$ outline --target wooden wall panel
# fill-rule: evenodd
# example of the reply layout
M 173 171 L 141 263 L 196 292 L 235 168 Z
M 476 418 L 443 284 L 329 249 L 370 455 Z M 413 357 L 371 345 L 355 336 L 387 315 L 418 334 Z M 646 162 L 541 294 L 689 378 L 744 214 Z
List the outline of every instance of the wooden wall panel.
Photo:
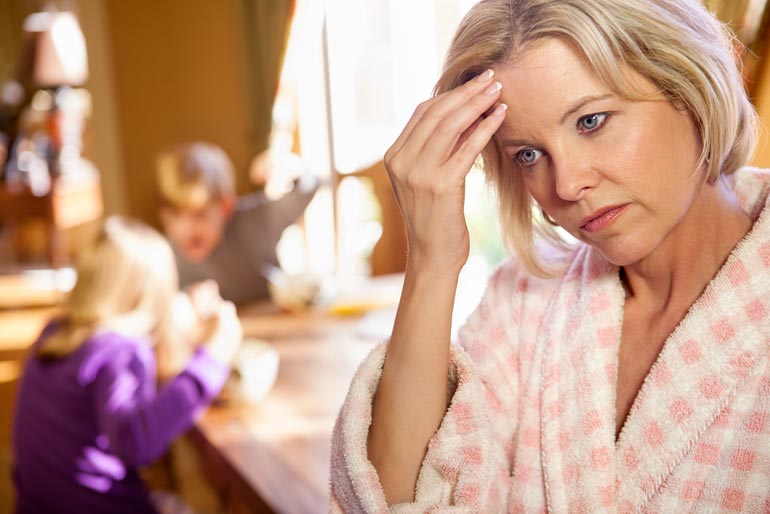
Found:
M 125 164 L 125 178 L 130 213 L 149 222 L 156 222 L 155 203 L 154 160 L 159 151 L 169 145 L 196 139 L 208 140 L 222 146 L 230 155 L 239 173 L 238 184 L 240 191 L 248 187 L 246 170 L 255 150 L 252 141 L 242 39 L 243 27 L 235 0 L 212 2 L 208 0 L 131 0 L 108 0 L 108 23 L 114 61 L 116 96 Z

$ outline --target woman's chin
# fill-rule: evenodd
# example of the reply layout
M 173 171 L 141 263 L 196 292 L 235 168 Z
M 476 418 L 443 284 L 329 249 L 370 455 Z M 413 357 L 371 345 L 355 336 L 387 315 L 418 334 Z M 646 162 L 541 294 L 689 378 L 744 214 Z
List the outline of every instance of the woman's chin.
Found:
M 626 242 L 623 244 L 615 244 L 604 247 L 594 245 L 594 248 L 598 250 L 604 257 L 607 261 L 616 266 L 621 267 L 629 266 L 639 262 L 651 253 L 644 250 L 641 245 L 629 244 Z

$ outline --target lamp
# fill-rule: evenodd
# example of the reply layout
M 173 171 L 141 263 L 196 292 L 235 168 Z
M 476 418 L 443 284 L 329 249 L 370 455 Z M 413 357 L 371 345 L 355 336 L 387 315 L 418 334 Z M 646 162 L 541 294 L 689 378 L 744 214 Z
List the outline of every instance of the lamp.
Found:
M 85 39 L 76 16 L 70 12 L 40 12 L 29 15 L 25 20 L 23 26 L 24 37 L 19 66 L 19 79 L 32 89 L 45 88 L 56 88 L 62 86 L 82 86 L 88 78 L 88 65 Z

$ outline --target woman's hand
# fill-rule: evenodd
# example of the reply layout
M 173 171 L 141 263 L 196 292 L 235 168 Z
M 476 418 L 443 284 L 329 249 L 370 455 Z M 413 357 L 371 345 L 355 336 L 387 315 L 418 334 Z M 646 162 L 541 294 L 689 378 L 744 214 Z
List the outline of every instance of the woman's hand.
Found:
M 500 96 L 501 83 L 492 81 L 494 71 L 488 70 L 467 83 L 420 104 L 399 137 L 385 155 L 385 162 L 406 226 L 409 250 L 408 268 L 419 271 L 428 270 L 458 273 L 467 260 L 469 252 L 469 236 L 464 214 L 465 179 L 475 160 L 501 124 L 507 107 L 503 104 L 493 107 Z

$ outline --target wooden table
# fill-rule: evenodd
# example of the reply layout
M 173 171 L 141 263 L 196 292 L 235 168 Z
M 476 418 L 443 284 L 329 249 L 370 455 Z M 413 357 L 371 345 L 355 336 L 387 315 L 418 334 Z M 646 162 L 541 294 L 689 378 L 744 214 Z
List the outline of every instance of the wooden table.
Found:
M 213 405 L 197 423 L 190 436 L 203 459 L 203 467 L 210 481 L 219 492 L 230 513 L 322 514 L 327 513 L 331 432 L 337 413 L 343 402 L 351 380 L 359 364 L 380 338 L 377 331 L 388 334 L 392 325 L 393 310 L 385 312 L 378 322 L 371 314 L 366 319 L 359 315 L 341 316 L 315 311 L 295 315 L 279 312 L 273 307 L 262 305 L 239 311 L 246 336 L 267 340 L 276 347 L 280 355 L 279 377 L 270 393 L 255 405 L 235 398 Z M 395 305 L 402 280 L 400 275 L 376 280 L 366 290 L 381 304 Z

